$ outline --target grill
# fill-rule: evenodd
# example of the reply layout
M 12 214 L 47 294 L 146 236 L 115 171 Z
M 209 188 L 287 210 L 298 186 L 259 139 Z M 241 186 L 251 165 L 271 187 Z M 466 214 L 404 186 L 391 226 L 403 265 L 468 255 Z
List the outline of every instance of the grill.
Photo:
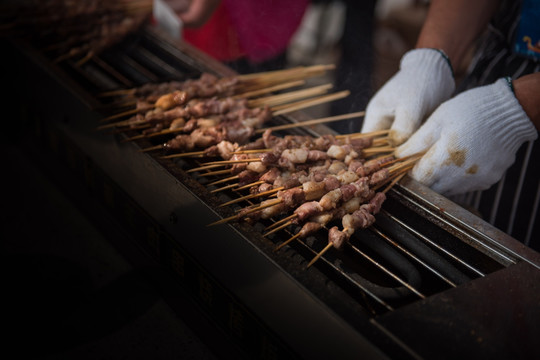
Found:
M 539 334 L 540 255 L 471 213 L 410 179 L 406 179 L 391 189 L 374 226 L 356 233 L 344 251 L 329 251 L 312 267 L 306 270 L 306 265 L 326 244 L 324 233 L 295 242 L 275 253 L 273 248 L 295 234 L 293 229 L 279 231 L 265 238 L 261 233 L 275 220 L 250 224 L 234 223 L 211 227 L 205 225 L 232 214 L 234 208 L 219 208 L 219 204 L 239 196 L 235 191 L 210 193 L 217 186 L 205 186 L 218 179 L 185 171 L 201 164 L 192 159 L 165 159 L 139 150 L 159 143 L 148 138 L 126 143 L 121 141 L 132 134 L 95 131 L 100 119 L 111 114 L 114 105 L 96 95 L 103 91 L 132 87 L 146 83 L 193 78 L 205 71 L 220 75 L 232 75 L 231 70 L 182 43 L 174 42 L 152 27 L 147 27 L 80 67 L 67 62 L 56 64 L 29 44 L 18 41 L 5 41 L 16 62 L 26 70 L 17 74 L 17 84 L 40 84 L 25 88 L 27 99 L 34 105 L 30 116 L 39 149 L 55 156 L 107 209 L 102 216 L 112 219 L 130 234 L 134 246 L 140 246 L 171 273 L 201 307 L 248 356 L 268 358 L 357 358 L 361 355 L 371 358 L 454 358 L 465 355 L 488 357 L 529 357 L 540 354 L 534 342 Z M 291 130 L 287 133 L 318 135 L 332 132 L 329 128 L 318 126 Z M 272 125 L 305 120 L 306 114 L 298 113 L 274 118 Z

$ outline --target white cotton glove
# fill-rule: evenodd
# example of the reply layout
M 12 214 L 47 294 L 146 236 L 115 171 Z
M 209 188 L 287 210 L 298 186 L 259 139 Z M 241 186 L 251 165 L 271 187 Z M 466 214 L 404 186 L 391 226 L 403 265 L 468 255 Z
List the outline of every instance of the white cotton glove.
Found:
M 474 190 L 484 190 L 499 180 L 515 160 L 515 155 L 522 143 L 537 139 L 537 131 L 512 92 L 507 79 L 501 78 L 492 84 L 467 91 L 442 104 L 408 141 L 396 149 L 396 157 L 402 157 L 421 152 L 427 151 L 425 155 L 417 162 L 411 173 L 412 177 L 437 192 L 446 195 L 453 195 Z
M 439 105 L 451 96 L 455 88 L 455 82 L 450 64 L 442 53 L 433 49 L 416 49 L 408 52 L 401 58 L 400 69 L 374 96 L 367 105 L 366 114 L 361 132 L 370 132 L 379 130 L 390 129 L 389 140 L 393 146 L 399 145 L 409 138 L 412 133 L 418 128 L 423 120 Z

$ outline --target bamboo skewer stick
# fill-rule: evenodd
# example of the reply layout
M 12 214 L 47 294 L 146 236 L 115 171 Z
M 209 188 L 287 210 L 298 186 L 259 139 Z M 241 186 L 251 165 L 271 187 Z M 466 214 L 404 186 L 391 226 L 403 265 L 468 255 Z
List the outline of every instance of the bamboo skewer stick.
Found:
M 162 159 L 168 159 L 182 157 L 201 157 L 204 155 L 204 151 L 198 151 L 194 152 L 189 152 L 177 154 L 173 154 L 159 157 Z
M 335 65 L 331 64 L 326 65 L 314 65 L 306 67 L 302 66 L 297 67 L 293 68 L 269 71 L 250 74 L 239 75 L 238 78 L 241 81 L 258 81 L 262 79 L 277 77 L 290 77 L 297 73 L 306 73 L 323 71 L 335 69 Z
M 348 114 L 340 115 L 329 117 L 304 121 L 296 123 L 281 125 L 259 129 L 255 131 L 256 134 L 263 133 L 267 130 L 275 131 L 293 128 L 298 127 L 309 126 L 318 124 L 322 124 L 331 122 L 344 120 L 353 118 L 357 117 L 361 117 L 365 115 L 365 111 L 360 111 L 362 112 L 357 112 Z
M 344 134 L 337 135 L 334 137 L 339 138 L 344 138 L 349 137 L 354 138 L 369 137 L 373 137 L 387 135 L 389 132 L 389 130 L 380 130 L 378 131 L 368 132 L 364 133 Z
M 240 191 L 244 189 L 249 188 L 253 186 L 261 185 L 262 184 L 266 182 L 264 181 L 260 180 L 262 181 L 256 181 L 252 183 L 239 187 L 236 189 L 234 190 L 239 191 Z
M 247 159 L 227 160 L 215 161 L 207 162 L 206 165 L 219 165 L 223 166 L 242 163 L 251 162 L 258 162 L 262 160 L 259 158 L 249 158 Z
M 396 149 L 393 147 L 371 147 L 362 150 L 363 154 L 367 156 L 371 156 L 375 154 L 386 153 L 391 153 Z
M 280 226 L 275 227 L 271 230 L 263 234 L 263 236 L 267 236 L 284 228 L 285 228 L 290 225 L 290 222 L 286 222 L 288 223 L 281 224 Z
M 247 92 L 242 93 L 232 96 L 232 97 L 236 99 L 241 98 L 250 98 L 277 91 L 283 90 L 294 87 L 299 86 L 305 85 L 305 80 L 296 80 L 298 81 L 293 81 L 264 88 Z
M 108 122 L 115 119 L 130 115 L 136 114 L 136 113 L 145 111 L 148 110 L 144 108 L 142 109 L 133 109 L 118 113 L 102 119 L 101 118 L 100 122 Z M 98 130 L 106 128 L 108 128 L 104 126 L 106 125 L 98 127 Z M 115 124 L 106 124 L 109 125 L 115 125 L 118 123 L 113 123 Z
M 319 252 L 310 262 L 306 267 L 306 269 L 310 267 L 326 252 L 333 246 L 333 242 L 329 242 L 322 251 Z
M 121 96 L 133 95 L 135 94 L 137 89 L 136 88 L 133 88 L 129 89 L 123 89 L 113 90 L 105 92 L 103 92 L 99 94 L 96 95 L 99 97 L 107 97 L 116 96 L 123 95 Z
M 250 77 L 250 74 L 238 76 L 239 81 L 246 84 L 246 89 L 255 90 L 262 86 L 270 86 L 288 81 L 298 80 L 302 80 L 313 77 L 323 75 L 327 70 L 334 69 L 335 65 L 315 65 L 308 67 L 300 67 L 275 71 L 271 72 L 263 73 L 259 76 Z M 249 84 L 253 84 L 250 88 Z
M 274 113 L 272 114 L 275 116 L 286 114 L 291 112 L 307 108 L 309 107 L 323 104 L 327 102 L 343 98 L 350 95 L 350 91 L 346 90 L 328 95 L 324 95 L 313 99 L 301 101 L 291 104 L 279 106 L 273 108 Z
M 285 69 L 276 70 L 247 74 L 243 74 L 238 76 L 238 80 L 242 82 L 259 82 L 265 79 L 275 77 L 279 77 L 285 75 L 289 76 L 294 73 L 305 71 L 306 67 L 302 66 L 297 67 Z
M 250 154 L 263 153 L 267 152 L 272 151 L 272 149 L 268 149 L 267 148 L 263 149 L 257 149 L 243 150 L 239 150 L 232 153 L 232 154 L 236 155 L 237 154 Z
M 210 193 L 216 193 L 222 191 L 223 191 L 234 188 L 238 186 L 238 184 L 232 184 L 225 186 L 221 188 L 215 189 L 210 191 Z
M 197 168 L 193 168 L 186 171 L 188 173 L 210 169 L 221 167 L 221 165 L 219 164 L 208 164 Z
M 199 175 L 199 176 L 204 177 L 219 175 L 222 175 L 231 173 L 231 170 L 229 169 L 224 169 L 226 170 L 222 170 L 210 172 Z
M 285 104 L 295 100 L 303 99 L 317 95 L 325 94 L 329 89 L 334 86 L 331 84 L 326 84 L 292 92 L 269 96 L 251 100 L 248 101 L 248 106 L 252 107 L 271 106 L 275 106 Z
M 236 175 L 234 176 L 233 176 L 219 180 L 216 181 L 207 185 L 207 186 L 211 186 L 219 184 L 230 181 L 238 179 L 238 176 Z
M 276 252 L 280 250 L 280 249 L 293 241 L 298 238 L 301 234 L 301 232 L 298 232 L 290 238 L 281 244 L 280 244 L 272 251 Z M 263 236 L 270 234 L 268 233 Z
M 239 183 L 231 184 L 224 187 L 213 190 L 210 192 L 217 192 L 225 190 L 232 188 L 236 188 L 233 190 L 238 191 L 239 191 L 243 189 L 248 188 L 252 186 L 261 185 L 259 184 L 264 183 L 264 181 L 257 181 L 243 186 L 242 187 L 238 187 L 239 185 Z M 212 185 L 210 184 L 206 185 L 208 186 Z
M 387 145 L 389 144 L 387 136 L 383 138 L 378 138 L 373 140 L 372 145 L 374 147 L 382 147 L 383 145 Z
M 114 109 L 116 110 L 121 109 L 128 109 L 132 110 L 137 104 L 137 101 L 133 100 L 128 100 L 126 101 L 125 99 L 123 100 L 105 104 L 99 108 L 104 109 L 109 109 L 107 110 Z M 99 122 L 103 122 L 103 119 L 100 119 Z
M 286 217 L 278 221 L 277 221 L 266 228 L 266 232 L 267 231 L 278 226 L 295 218 L 296 218 L 297 215 L 296 214 L 292 214 L 292 215 Z
M 142 134 L 131 137 L 123 140 L 123 142 L 128 142 L 144 138 L 151 138 L 164 135 L 176 133 L 183 131 L 183 127 L 179 127 L 181 128 L 170 129 L 166 129 L 155 133 L 147 134 Z
M 251 209 L 242 215 L 248 215 L 252 213 L 263 209 L 269 207 L 279 204 L 281 201 L 280 199 L 276 199 L 275 201 L 267 203 L 268 204 L 258 206 Z M 208 226 L 212 226 L 222 224 L 238 218 L 238 214 L 236 215 L 222 219 L 213 223 L 206 225 Z
M 141 149 L 138 151 L 143 152 L 148 152 L 156 150 L 161 150 L 163 147 L 163 145 L 155 145 L 157 146 L 148 147 L 150 148 Z
M 263 192 L 260 193 L 247 195 L 227 202 L 220 205 L 218 207 L 222 207 L 234 204 L 241 201 L 246 200 L 252 199 L 276 193 L 279 191 L 284 189 L 284 187 L 280 187 L 273 189 Z

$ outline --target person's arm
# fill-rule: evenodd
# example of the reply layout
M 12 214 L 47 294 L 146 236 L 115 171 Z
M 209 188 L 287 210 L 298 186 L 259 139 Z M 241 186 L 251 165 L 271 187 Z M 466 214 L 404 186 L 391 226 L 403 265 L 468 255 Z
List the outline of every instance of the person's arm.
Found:
M 467 51 L 473 43 L 481 34 L 486 28 L 491 18 L 499 7 L 501 0 L 432 0 L 428 12 L 426 19 L 417 40 L 416 48 L 433 48 L 442 50 L 448 56 L 455 69 L 460 65 Z
M 184 27 L 196 28 L 200 27 L 206 23 L 220 4 L 221 0 L 192 0 L 188 1 L 184 0 L 165 0 L 182 21 Z
M 538 131 L 540 128 L 540 73 L 534 73 L 523 76 L 513 81 L 514 92 L 518 101 Z

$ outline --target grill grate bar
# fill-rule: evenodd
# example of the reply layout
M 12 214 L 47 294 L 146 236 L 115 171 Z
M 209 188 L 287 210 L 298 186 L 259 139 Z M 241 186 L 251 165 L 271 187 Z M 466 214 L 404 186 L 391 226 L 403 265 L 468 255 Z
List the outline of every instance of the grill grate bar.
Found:
M 165 72 L 169 78 L 183 79 L 185 75 L 149 51 L 143 47 L 137 47 L 137 51 L 133 54 L 131 56 L 137 55 L 137 60 L 142 63 L 149 67 L 151 66 L 156 72 Z
M 365 294 L 374 300 L 385 308 L 389 311 L 393 311 L 394 309 L 391 305 L 365 286 L 360 283 L 338 266 L 332 261 L 325 256 L 323 256 L 318 260 L 323 263 L 328 267 L 344 279 L 345 279 L 359 289 Z M 305 242 L 298 239 L 294 242 L 313 256 L 317 254 L 316 250 Z M 287 230 L 285 231 L 289 236 L 293 236 L 293 233 Z
M 133 82 L 124 76 L 119 72 L 113 68 L 110 64 L 104 61 L 98 56 L 95 56 L 90 60 L 96 64 L 103 70 L 107 73 L 111 75 L 122 84 L 122 85 L 130 88 L 134 86 Z
M 384 266 L 379 262 L 368 255 L 355 246 L 352 246 L 352 249 L 357 253 L 361 255 L 361 256 L 369 261 L 383 272 L 395 280 L 415 294 L 423 300 L 425 296 L 407 282 L 403 280 L 398 276 Z
M 464 261 L 451 252 L 439 245 L 434 242 L 422 234 L 406 224 L 391 214 L 383 210 L 382 210 L 386 215 L 398 224 L 426 243 L 437 249 L 442 252 L 450 258 L 462 265 L 479 276 L 484 278 L 485 274 L 482 271 Z
M 372 226 L 369 228 L 386 241 L 407 255 L 428 270 L 439 278 L 453 287 L 456 287 L 457 285 L 445 276 L 438 271 L 422 260 L 417 256 L 403 247 L 393 240 L 388 236 L 380 231 L 379 229 Z
M 121 58 L 124 63 L 128 66 L 135 70 L 140 74 L 144 76 L 144 77 L 148 80 L 144 82 L 155 82 L 159 81 L 159 79 L 157 75 L 156 75 L 145 67 L 140 64 L 135 60 L 131 57 L 122 54 Z

